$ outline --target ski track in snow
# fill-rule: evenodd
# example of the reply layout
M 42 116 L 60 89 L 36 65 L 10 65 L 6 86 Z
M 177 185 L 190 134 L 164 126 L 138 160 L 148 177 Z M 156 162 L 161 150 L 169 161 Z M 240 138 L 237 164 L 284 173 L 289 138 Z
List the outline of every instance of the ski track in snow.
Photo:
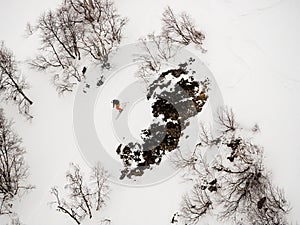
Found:
M 280 6 L 283 2 L 288 1 L 286 0 L 276 0 L 278 1 L 273 1 L 265 6 L 257 7 L 253 9 L 245 10 L 244 11 L 244 12 L 237 13 L 238 18 L 237 20 L 242 18 L 243 17 L 251 16 L 263 13 L 268 10 L 272 9 L 272 8 Z M 223 1 L 230 7 L 231 6 L 235 6 L 232 4 L 234 4 L 232 0 Z M 260 3 L 261 5 L 263 1 L 256 1 Z M 255 1 L 252 1 L 253 4 L 255 4 Z

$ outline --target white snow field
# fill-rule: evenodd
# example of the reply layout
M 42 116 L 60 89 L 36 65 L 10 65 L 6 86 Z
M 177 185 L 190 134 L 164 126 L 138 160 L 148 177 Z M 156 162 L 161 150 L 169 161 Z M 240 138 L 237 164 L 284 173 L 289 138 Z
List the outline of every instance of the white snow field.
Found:
M 206 35 L 204 46 L 208 51 L 204 54 L 191 46 L 187 48 L 200 58 L 210 70 L 217 82 L 226 105 L 232 107 L 242 125 L 249 127 L 257 123 L 261 131 L 257 138 L 259 144 L 264 145 L 266 166 L 271 170 L 274 183 L 283 188 L 292 208 L 288 219 L 294 224 L 300 223 L 300 145 L 299 138 L 300 116 L 300 69 L 299 65 L 300 53 L 300 1 L 296 0 L 177 0 L 153 1 L 139 0 L 115 0 L 119 13 L 129 18 L 124 34 L 123 44 L 129 44 L 154 31 L 158 33 L 161 28 L 161 14 L 168 4 L 176 12 L 186 11 L 195 21 L 198 26 Z M 35 185 L 35 189 L 22 197 L 13 208 L 25 225 L 68 225 L 75 224 L 70 218 L 50 207 L 49 203 L 53 200 L 49 189 L 55 185 L 63 192 L 65 181 L 65 174 L 70 162 L 78 163 L 87 175 L 89 169 L 88 164 L 78 146 L 73 123 L 73 108 L 76 92 L 58 97 L 56 90 L 50 83 L 51 75 L 31 70 L 25 62 L 35 54 L 38 47 L 38 37 L 24 38 L 25 23 L 35 21 L 44 10 L 55 7 L 59 2 L 58 0 L 31 0 L 23 1 L 11 0 L 1 2 L 0 13 L 1 40 L 5 41 L 6 46 L 12 50 L 20 64 L 20 68 L 32 87 L 27 93 L 35 101 L 32 110 L 34 118 L 30 123 L 17 114 L 15 106 L 1 104 L 8 118 L 13 118 L 15 122 L 14 128 L 23 140 L 23 146 L 27 149 L 26 160 L 30 167 L 29 183 Z M 112 183 L 110 197 L 105 208 L 91 220 L 84 221 L 82 225 L 95 225 L 105 218 L 109 218 L 112 225 L 169 225 L 174 212 L 179 210 L 182 195 L 188 191 L 191 183 L 184 183 L 179 172 L 166 181 L 147 186 L 137 187 Z M 98 137 L 105 136 L 104 144 L 115 148 L 115 138 L 107 139 L 111 131 L 110 125 L 112 120 L 111 101 L 122 88 L 121 77 L 118 84 L 109 86 L 111 92 L 102 93 L 104 101 L 96 104 L 95 111 L 105 113 L 107 125 L 103 127 L 109 132 L 103 133 L 102 127 L 96 127 Z M 146 114 L 130 127 L 135 134 L 149 122 L 149 118 Z M 135 107 L 129 115 L 130 122 L 140 115 L 144 103 Z M 211 217 L 199 222 L 199 224 L 222 225 Z M 7 225 L 8 217 L 0 216 L 0 225 Z M 102 119 L 94 117 L 95 124 Z M 149 114 L 149 108 L 144 113 Z M 127 76 L 131 70 L 127 70 Z

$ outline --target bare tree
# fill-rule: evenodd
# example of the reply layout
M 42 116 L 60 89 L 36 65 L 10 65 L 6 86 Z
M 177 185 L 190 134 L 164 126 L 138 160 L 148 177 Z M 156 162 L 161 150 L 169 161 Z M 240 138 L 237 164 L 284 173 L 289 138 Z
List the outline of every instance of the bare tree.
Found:
M 51 70 L 51 72 L 56 72 L 54 78 L 55 84 L 59 93 L 62 93 L 66 91 L 72 91 L 73 87 L 85 77 L 80 72 L 76 62 L 82 58 L 79 50 L 78 41 L 83 32 L 80 26 L 80 21 L 77 21 L 76 14 L 72 13 L 70 6 L 62 6 L 55 11 L 51 10 L 44 13 L 39 19 L 37 24 L 34 28 L 34 31 L 39 31 L 40 33 L 41 41 L 40 54 L 35 57 L 30 64 L 34 68 L 38 70 Z
M 78 224 L 87 216 L 91 219 L 93 215 L 93 208 L 97 211 L 101 208 L 108 196 L 109 188 L 107 184 L 108 178 L 108 174 L 99 164 L 92 169 L 90 182 L 85 181 L 84 176 L 81 171 L 79 166 L 75 164 L 71 164 L 70 167 L 66 174 L 67 183 L 64 188 L 68 191 L 68 200 L 66 200 L 60 196 L 59 192 L 56 186 L 51 189 L 51 194 L 55 196 L 55 201 L 51 202 L 51 204 L 55 204 L 58 211 L 68 215 L 70 217 Z
M 21 220 L 20 222 L 19 218 L 15 218 L 13 219 L 12 220 L 12 225 L 22 225 Z
M 9 223 L 5 225 L 25 225 L 22 223 L 21 222 L 18 216 L 16 214 L 12 216 Z
M 217 121 L 221 126 L 222 132 L 234 131 L 237 129 L 238 125 L 235 119 L 235 116 L 232 110 L 233 109 L 224 108 L 220 108 L 218 112 Z
M 17 68 L 17 63 L 14 56 L 12 52 L 6 48 L 3 42 L 1 42 L 0 49 L 0 93 L 2 94 L 2 98 L 7 101 L 11 101 L 15 103 L 18 107 L 20 113 L 24 115 L 28 118 L 33 118 L 30 114 L 30 107 L 33 103 L 25 93 L 24 90 L 28 88 L 28 85 L 23 78 Z
M 72 91 L 75 85 L 80 82 L 85 78 L 84 73 L 80 70 L 82 57 L 86 57 L 99 63 L 105 67 L 109 67 L 108 59 L 110 54 L 120 43 L 122 36 L 121 30 L 128 20 L 120 16 L 117 12 L 112 1 L 108 0 L 91 0 L 87 2 L 86 0 L 65 0 L 61 6 L 55 10 L 50 10 L 42 15 L 39 19 L 36 26 L 27 26 L 28 33 L 39 32 L 41 40 L 40 54 L 30 63 L 32 67 L 41 70 L 49 70 L 55 74 L 53 81 L 59 93 L 63 93 L 67 91 Z
M 154 76 L 158 74 L 163 64 L 169 63 L 167 62 L 176 55 L 179 49 L 192 43 L 193 43 L 204 52 L 207 52 L 202 46 L 202 42 L 205 38 L 204 34 L 197 30 L 194 23 L 187 13 L 183 12 L 179 15 L 175 15 L 170 7 L 167 7 L 163 14 L 163 25 L 161 34 L 157 35 L 153 33 L 148 35 L 145 37 L 140 39 L 142 46 L 143 53 L 138 56 L 137 60 L 140 61 L 139 67 L 137 73 L 138 77 L 142 78 L 148 85 L 149 81 L 149 78 Z
M 206 50 L 202 47 L 205 36 L 203 33 L 196 29 L 196 27 L 194 23 L 188 14 L 184 12 L 179 15 L 175 15 L 173 11 L 170 7 L 167 7 L 163 14 L 162 22 L 163 22 L 162 34 L 165 38 L 170 40 L 181 45 L 188 45 L 192 43 L 196 44 L 202 51 L 202 52 L 206 52 Z
M 201 131 L 199 136 L 201 145 L 203 145 L 203 144 L 207 146 L 211 145 L 213 143 L 213 139 L 212 135 L 209 130 L 208 131 L 202 122 L 200 125 Z
M 109 54 L 113 51 L 112 50 L 120 44 L 122 36 L 122 27 L 126 24 L 127 20 L 126 18 L 122 18 L 117 12 L 115 7 L 113 1 L 109 0 L 92 0 L 88 1 L 76 0 L 66 0 L 65 2 L 71 5 L 75 12 L 83 22 L 84 30 L 82 39 L 80 40 L 83 44 L 82 49 L 89 54 L 96 60 L 99 60 L 100 62 L 107 63 Z
M 289 224 L 286 219 L 286 215 L 288 211 L 287 204 L 288 204 L 284 194 L 283 190 L 278 188 L 274 188 L 274 186 L 269 181 L 267 184 L 266 192 L 264 196 L 260 196 L 260 198 L 256 200 L 256 209 L 254 206 L 253 208 L 249 213 L 249 221 L 253 221 L 252 224 L 264 225 L 265 224 Z
M 170 59 L 174 57 L 181 46 L 176 44 L 169 39 L 165 39 L 165 37 L 161 35 L 156 35 L 152 33 L 143 38 L 140 38 L 141 46 L 142 53 L 136 59 L 139 63 L 139 67 L 137 73 L 138 77 L 142 78 L 147 84 L 148 82 L 147 78 L 157 75 L 160 71 L 164 63 L 167 64 Z
M 105 203 L 105 201 L 108 197 L 109 192 L 110 190 L 108 184 L 107 185 L 109 175 L 108 174 L 106 170 L 104 170 L 102 166 L 98 163 L 95 167 L 92 168 L 91 181 L 91 186 L 94 191 L 92 194 L 96 204 L 95 205 L 97 211 L 100 210 Z
M 184 196 L 181 210 L 182 214 L 181 216 L 185 223 L 190 224 L 197 224 L 202 217 L 210 210 L 212 209 L 212 203 L 208 195 L 205 191 L 198 187 L 196 187 L 191 191 L 193 192 L 189 195 Z
M 83 215 L 81 215 L 77 212 L 76 208 L 74 208 L 62 198 L 60 197 L 59 192 L 57 188 L 58 187 L 52 187 L 51 192 L 51 194 L 55 197 L 55 201 L 51 202 L 51 204 L 56 204 L 57 211 L 64 213 L 71 217 L 77 224 L 80 224 L 80 220 L 84 219 L 83 218 Z
M 70 170 L 66 172 L 67 183 L 65 187 L 68 191 L 70 193 L 69 196 L 74 208 L 76 208 L 80 215 L 86 215 L 90 218 L 92 218 L 92 202 L 91 204 L 92 198 L 91 200 L 92 196 L 91 190 L 88 185 L 84 182 L 83 177 L 83 175 L 81 174 L 79 166 L 74 164 L 71 164 Z
M 16 135 L 12 129 L 12 122 L 7 120 L 4 116 L 1 108 L 0 113 L 0 214 L 12 214 L 12 207 L 16 198 L 21 195 L 25 192 L 33 188 L 33 186 L 26 184 L 26 180 L 29 174 L 28 171 L 28 167 L 25 162 L 24 158 L 25 150 L 21 146 L 22 140 Z
M 201 138 L 204 142 L 199 143 L 191 156 L 191 160 L 185 159 L 180 163 L 180 158 L 177 159 L 176 164 L 194 171 L 192 178 L 195 182 L 191 195 L 187 195 L 183 200 L 183 205 L 181 210 L 183 221 L 187 224 L 194 224 L 207 214 L 208 210 L 215 212 L 219 220 L 223 221 L 228 220 L 232 221 L 236 224 L 269 224 L 267 225 L 288 224 L 286 216 L 289 211 L 289 205 L 284 196 L 283 191 L 274 186 L 271 180 L 270 173 L 265 167 L 263 163 L 263 148 L 251 142 L 253 137 L 247 137 L 244 130 L 237 125 L 234 114 L 231 109 L 225 108 L 219 118 L 222 132 L 220 136 L 209 138 L 212 136 L 203 128 Z M 208 163 L 203 156 L 205 148 L 209 150 L 212 146 L 218 148 L 219 152 L 213 161 Z

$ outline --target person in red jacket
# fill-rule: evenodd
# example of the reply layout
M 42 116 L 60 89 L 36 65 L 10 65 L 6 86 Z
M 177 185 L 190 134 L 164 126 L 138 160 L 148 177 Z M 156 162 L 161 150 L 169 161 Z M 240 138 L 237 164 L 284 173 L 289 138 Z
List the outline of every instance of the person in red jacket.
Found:
M 120 105 L 120 101 L 116 99 L 115 99 L 111 102 L 113 103 L 113 107 L 117 107 L 115 108 L 120 112 L 124 111 L 123 110 Z

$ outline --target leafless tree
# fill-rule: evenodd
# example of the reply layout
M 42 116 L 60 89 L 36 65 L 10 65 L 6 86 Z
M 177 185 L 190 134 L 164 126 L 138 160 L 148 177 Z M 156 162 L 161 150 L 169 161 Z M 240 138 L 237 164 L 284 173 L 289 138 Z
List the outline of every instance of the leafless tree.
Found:
M 26 184 L 26 180 L 29 174 L 28 167 L 25 162 L 24 158 L 25 150 L 21 146 L 22 141 L 15 133 L 12 129 L 12 122 L 7 120 L 4 116 L 1 108 L 0 113 L 0 215 L 5 214 L 12 214 L 12 207 L 16 198 L 20 196 L 27 191 L 33 188 L 33 186 Z
M 217 122 L 221 125 L 222 132 L 234 131 L 236 130 L 238 125 L 235 119 L 235 116 L 232 110 L 233 109 L 224 108 L 220 108 L 218 112 L 217 118 Z
M 260 225 L 269 224 L 273 225 L 274 224 L 282 224 L 284 225 L 291 224 L 287 222 L 286 215 L 288 211 L 287 205 L 287 201 L 285 197 L 283 189 L 275 188 L 274 187 L 269 181 L 267 184 L 266 192 L 264 196 L 260 196 L 260 198 L 256 200 L 256 207 L 254 206 L 252 210 L 249 213 L 249 221 L 252 221 L 252 224 L 256 224 Z
M 38 22 L 33 31 L 39 31 L 40 33 L 41 41 L 40 54 L 35 57 L 30 64 L 34 68 L 38 70 L 51 70 L 51 72 L 56 72 L 54 81 L 56 81 L 57 90 L 61 93 L 72 90 L 76 83 L 81 81 L 84 77 L 79 71 L 76 61 L 81 60 L 81 54 L 79 50 L 78 41 L 82 35 L 82 29 L 80 25 L 80 21 L 77 21 L 76 14 L 72 13 L 70 6 L 66 5 L 61 7 L 54 11 L 52 10 L 46 12 L 39 18 Z
M 196 165 L 197 167 L 197 159 L 198 161 L 196 154 L 195 156 L 195 151 L 189 156 L 184 156 L 181 151 L 178 151 L 174 153 L 174 154 L 170 159 L 174 165 L 178 168 L 183 169 L 187 169 L 188 167 L 188 173 L 191 172 L 197 171 Z
M 90 218 L 92 218 L 92 202 L 91 204 L 92 198 L 91 200 L 92 195 L 90 187 L 85 183 L 83 179 L 83 175 L 81 174 L 79 166 L 74 164 L 71 164 L 71 166 L 70 170 L 66 172 L 67 183 L 65 187 L 69 192 L 70 194 L 69 196 L 71 201 L 73 205 L 81 215 L 86 215 Z
M 24 90 L 29 87 L 22 76 L 18 70 L 16 61 L 14 56 L 12 52 L 6 48 L 2 41 L 0 44 L 0 93 L 3 99 L 7 101 L 11 101 L 15 103 L 18 107 L 20 113 L 24 115 L 28 118 L 33 118 L 30 114 L 30 107 L 33 103 L 25 93 Z
M 55 204 L 58 211 L 66 214 L 74 220 L 78 225 L 87 216 L 91 219 L 93 215 L 93 208 L 97 211 L 101 209 L 101 208 L 108 196 L 109 188 L 107 184 L 108 178 L 108 174 L 99 164 L 92 169 L 90 180 L 86 181 L 81 171 L 79 166 L 75 164 L 71 164 L 70 167 L 66 174 L 67 183 L 64 188 L 68 191 L 68 200 L 66 200 L 60 196 L 57 186 L 51 189 L 51 194 L 55 197 L 55 201 L 51 202 L 51 204 Z
M 6 222 L 6 225 L 25 225 L 22 223 L 21 222 L 18 216 L 16 214 L 12 216 L 9 223 L 7 224 Z
M 192 191 L 193 192 L 189 195 L 184 196 L 182 206 L 181 212 L 182 214 L 181 216 L 185 223 L 190 224 L 197 224 L 202 217 L 210 210 L 212 209 L 212 202 L 209 197 L 207 193 L 199 187 L 195 187 Z
M 207 52 L 202 46 L 202 42 L 205 38 L 204 34 L 197 30 L 194 23 L 187 13 L 183 12 L 179 15 L 175 15 L 173 11 L 169 6 L 163 13 L 163 25 L 161 34 L 157 35 L 153 33 L 148 35 L 145 37 L 140 39 L 142 46 L 143 53 L 136 59 L 140 61 L 139 67 L 137 73 L 138 77 L 142 78 L 147 84 L 149 83 L 147 78 L 157 75 L 161 68 L 162 64 L 166 63 L 175 56 L 179 49 L 192 43 L 193 43 L 204 52 Z
M 161 35 L 156 35 L 152 33 L 143 38 L 140 38 L 141 48 L 142 52 L 136 59 L 139 63 L 139 67 L 137 73 L 138 77 L 141 77 L 147 84 L 148 82 L 147 78 L 152 77 L 158 74 L 162 67 L 164 63 L 168 63 L 169 60 L 174 57 L 181 46 L 176 44 L 169 39 L 165 39 L 165 37 Z
M 80 220 L 81 220 L 84 218 L 83 215 L 79 214 L 76 209 L 77 208 L 74 208 L 62 198 L 60 197 L 59 192 L 57 188 L 58 187 L 52 187 L 51 192 L 51 194 L 55 197 L 55 201 L 51 202 L 51 204 L 56 204 L 57 211 L 64 213 L 71 217 L 77 224 L 80 224 Z
M 213 142 L 213 137 L 209 130 L 208 131 L 202 122 L 200 125 L 201 131 L 199 137 L 201 145 L 205 145 L 208 146 L 212 144 Z
M 163 14 L 162 22 L 163 22 L 162 34 L 165 38 L 170 40 L 181 45 L 188 45 L 192 43 L 196 44 L 202 51 L 202 52 L 206 52 L 206 50 L 202 47 L 205 36 L 203 33 L 196 29 L 196 27 L 194 23 L 190 17 L 187 13 L 183 12 L 179 15 L 174 14 L 173 10 L 169 7 L 167 7 Z
M 27 26 L 29 30 L 29 34 L 38 31 L 40 35 L 41 41 L 40 53 L 30 64 L 35 68 L 39 70 L 49 70 L 55 74 L 53 81 L 59 93 L 63 93 L 67 91 L 72 91 L 75 85 L 80 82 L 85 78 L 84 73 L 81 72 L 81 61 L 84 56 L 101 64 L 105 67 L 109 67 L 108 58 L 111 53 L 120 43 L 122 36 L 122 29 L 128 20 L 120 16 L 117 12 L 112 1 L 108 0 L 64 0 L 63 4 L 57 10 L 50 10 L 42 15 L 39 19 L 36 26 Z
M 103 204 L 105 204 L 105 200 L 109 197 L 108 196 L 110 190 L 108 184 L 107 185 L 109 175 L 108 175 L 107 171 L 102 168 L 100 164 L 97 164 L 96 166 L 92 168 L 91 180 L 91 184 L 92 190 L 95 190 L 92 193 L 93 197 L 95 200 L 95 206 L 96 210 L 100 210 L 101 209 Z
M 178 159 L 176 164 L 194 171 L 192 178 L 196 183 L 192 189 L 192 193 L 184 198 L 181 212 L 183 220 L 187 224 L 195 224 L 210 211 L 214 211 L 220 221 L 228 220 L 232 221 L 236 224 L 251 224 L 266 224 L 270 225 L 283 224 L 288 224 L 286 216 L 289 211 L 289 205 L 284 195 L 283 191 L 274 186 L 270 177 L 270 173 L 265 167 L 263 163 L 263 148 L 257 145 L 252 142 L 252 137 L 247 137 L 244 130 L 237 125 L 234 114 L 231 109 L 226 108 L 219 117 L 222 133 L 218 137 L 206 138 L 211 136 L 204 128 L 201 136 L 204 141 L 199 144 L 191 156 L 191 160 L 186 159 L 181 162 Z M 217 147 L 219 151 L 215 158 L 211 163 L 207 162 L 203 156 L 205 150 L 209 150 L 212 146 Z
M 12 225 L 22 225 L 22 224 L 19 219 L 20 218 L 17 218 L 12 220 Z
M 89 54 L 96 60 L 99 60 L 100 62 L 107 63 L 109 55 L 113 49 L 119 45 L 122 37 L 122 27 L 126 24 L 127 20 L 126 18 L 122 18 L 117 12 L 115 7 L 113 1 L 109 0 L 91 0 L 87 1 L 77 0 L 65 0 L 66 3 L 71 5 L 75 12 L 83 22 L 84 27 L 83 38 L 81 39 L 82 45 L 83 43 L 82 49 Z

